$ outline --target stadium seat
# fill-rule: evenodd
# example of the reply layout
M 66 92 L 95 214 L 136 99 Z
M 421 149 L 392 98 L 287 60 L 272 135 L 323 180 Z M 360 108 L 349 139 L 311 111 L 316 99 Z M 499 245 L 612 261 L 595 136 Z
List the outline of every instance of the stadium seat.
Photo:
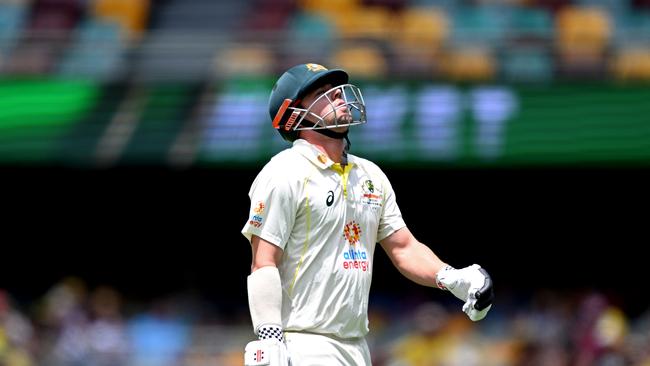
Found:
M 122 55 L 125 48 L 121 36 L 119 27 L 116 23 L 97 21 L 90 19 L 78 28 L 76 38 L 71 45 L 67 48 L 63 57 L 58 67 L 58 74 L 71 77 L 87 77 L 99 80 L 104 80 L 109 78 L 115 76 L 122 61 Z
M 650 81 L 650 47 L 646 46 L 647 47 L 631 48 L 626 48 L 619 51 L 614 55 L 612 62 L 612 71 L 615 77 L 620 80 L 641 80 Z
M 612 32 L 612 26 L 611 21 L 607 13 L 602 8 L 588 7 L 565 7 L 557 14 L 556 21 L 556 26 L 558 47 L 560 52 L 565 55 L 579 55 L 599 57 L 608 45 Z
M 241 20 L 240 28 L 246 31 L 255 32 L 263 32 L 285 30 L 288 22 L 295 10 L 293 4 L 287 0 L 282 1 L 278 0 L 274 1 L 270 0 L 255 0 L 250 3 L 250 7 L 256 10 Z
M 529 42 L 532 41 L 547 41 L 553 37 L 553 17 L 548 11 L 542 8 L 526 7 L 519 7 L 514 9 L 511 17 L 510 18 L 509 27 L 515 39 Z
M 386 8 L 375 6 L 360 7 L 353 11 L 326 15 L 336 24 L 339 36 L 343 39 L 363 39 L 386 40 L 395 28 L 395 23 L 393 14 Z
M 294 13 L 291 19 L 288 23 L 288 36 L 291 41 L 304 40 L 310 42 L 317 38 L 319 41 L 326 41 L 331 42 L 336 34 L 335 25 L 326 17 L 321 14 L 314 12 L 309 12 L 299 11 Z
M 67 31 L 74 29 L 78 23 L 84 16 L 83 2 L 79 0 L 39 0 L 33 2 L 31 9 L 29 29 L 38 32 L 48 32 L 57 31 L 63 34 Z
M 458 6 L 458 1 L 452 0 L 409 0 L 409 7 L 435 7 L 440 9 L 444 9 L 445 11 L 450 12 Z
M 340 13 L 342 14 L 346 12 L 354 11 L 360 4 L 360 0 L 298 0 L 297 3 L 298 7 L 306 11 L 335 14 Z
M 519 48 L 511 48 L 505 51 L 501 56 L 501 74 L 507 80 L 515 82 L 544 81 L 550 81 L 554 73 L 552 57 L 546 48 L 542 47 L 521 47 Z
M 201 33 L 189 33 L 160 30 L 154 30 L 149 33 L 146 39 L 136 50 L 133 54 L 133 66 L 132 70 L 137 78 L 141 80 L 183 80 L 187 81 L 202 80 L 212 73 L 212 66 L 215 50 L 226 41 L 215 42 L 215 37 Z
M 131 38 L 137 39 L 145 29 L 148 17 L 149 9 L 149 0 L 94 0 L 92 7 L 92 14 L 97 18 L 102 19 L 116 21 L 128 35 Z
M 391 52 L 390 56 L 393 69 L 398 75 L 407 77 L 429 77 L 437 69 L 439 61 L 438 56 L 448 40 L 450 29 L 450 21 L 444 9 L 433 7 L 416 7 L 405 10 L 398 18 L 396 29 L 390 39 Z
M 612 37 L 612 21 L 604 9 L 593 7 L 579 7 L 569 6 L 560 10 L 556 16 L 556 45 L 559 58 L 559 69 L 563 74 L 575 76 L 596 77 L 604 72 L 605 62 L 605 56 Z
M 356 78 L 366 78 L 371 79 L 385 76 L 388 70 L 388 66 L 384 55 L 377 47 L 370 44 L 354 44 L 346 45 L 344 44 L 336 51 L 332 55 L 330 64 L 344 69 Z
M 215 67 L 218 75 L 227 75 L 232 76 L 243 75 L 247 76 L 256 75 L 266 75 L 271 73 L 274 68 L 275 58 L 268 46 L 261 44 L 235 44 L 222 50 L 215 59 L 216 62 Z
M 613 41 L 616 45 L 625 47 L 639 45 L 648 45 L 648 40 L 650 40 L 650 11 L 643 11 L 637 10 L 635 11 L 623 12 L 615 15 L 615 20 L 616 26 L 614 30 Z
M 20 35 L 27 14 L 27 10 L 26 6 L 22 4 L 4 3 L 0 3 L 0 54 L 7 58 L 7 54 L 16 42 L 16 38 Z
M 414 7 L 406 10 L 398 16 L 398 24 L 393 34 L 394 41 L 402 45 L 409 47 L 422 48 L 420 47 L 437 49 L 441 47 L 447 39 L 449 35 L 450 22 L 445 11 L 434 7 Z
M 156 2 L 150 17 L 149 29 L 154 30 L 177 31 L 182 32 L 186 31 L 219 32 L 225 35 L 229 34 L 242 24 L 244 19 L 248 17 L 251 10 L 250 5 L 251 1 L 246 1 L 222 0 L 218 1 L 212 0 L 166 0 L 162 2 Z
M 490 50 L 484 47 L 480 47 L 476 46 L 472 47 L 469 46 L 450 50 L 444 57 L 442 67 L 442 71 L 444 75 L 451 79 L 461 81 L 478 81 L 491 79 L 495 76 L 496 70 L 496 62 Z
M 465 7 L 456 9 L 452 14 L 452 24 L 453 22 L 451 37 L 454 44 L 461 45 L 484 45 L 488 43 L 493 47 L 497 47 L 507 34 L 509 20 L 511 9 L 510 7 L 496 6 L 476 6 L 472 7 Z
M 573 4 L 584 7 L 596 7 L 601 8 L 606 10 L 610 15 L 615 16 L 618 14 L 625 13 L 629 12 L 632 7 L 632 0 L 575 0 Z
M 323 60 L 329 57 L 330 53 L 333 49 L 337 40 L 337 33 L 335 25 L 326 17 L 319 13 L 311 12 L 297 11 L 293 16 L 289 22 L 286 34 L 286 41 L 280 46 L 287 66 L 305 62 L 305 60 Z M 313 46 L 318 43 L 318 47 Z

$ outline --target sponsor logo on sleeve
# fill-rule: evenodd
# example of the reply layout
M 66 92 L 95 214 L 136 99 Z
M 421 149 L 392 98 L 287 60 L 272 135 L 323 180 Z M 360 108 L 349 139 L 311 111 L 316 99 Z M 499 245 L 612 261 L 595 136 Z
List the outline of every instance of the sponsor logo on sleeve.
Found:
M 264 202 L 260 201 L 258 201 L 254 207 L 253 210 L 254 213 L 260 215 L 258 214 L 262 214 L 264 211 L 265 206 Z
M 261 227 L 264 219 L 262 215 L 264 211 L 265 207 L 265 206 L 264 202 L 260 201 L 259 201 L 254 205 L 252 210 L 253 214 L 250 218 L 248 223 L 252 226 L 257 228 Z

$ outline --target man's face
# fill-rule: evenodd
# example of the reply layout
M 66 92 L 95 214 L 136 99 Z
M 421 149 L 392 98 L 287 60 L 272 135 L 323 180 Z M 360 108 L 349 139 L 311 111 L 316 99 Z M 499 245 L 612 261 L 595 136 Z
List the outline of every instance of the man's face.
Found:
M 332 85 L 328 83 L 316 88 L 305 96 L 301 104 L 305 109 L 310 107 L 310 112 L 322 117 L 328 127 L 339 124 L 348 124 L 352 122 L 352 117 L 347 107 L 340 88 L 333 89 Z M 347 130 L 348 126 L 330 128 L 337 132 L 343 132 Z M 316 119 L 312 116 L 308 114 L 306 119 L 312 122 L 317 123 Z

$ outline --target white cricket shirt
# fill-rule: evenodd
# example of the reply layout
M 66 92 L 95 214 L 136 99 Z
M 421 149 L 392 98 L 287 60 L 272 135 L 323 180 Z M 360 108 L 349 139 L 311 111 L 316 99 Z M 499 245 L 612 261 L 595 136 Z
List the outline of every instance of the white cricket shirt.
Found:
M 367 308 L 373 265 L 373 256 L 376 243 L 405 226 L 391 186 L 385 174 L 373 162 L 348 154 L 348 164 L 344 167 L 332 161 L 307 141 L 298 138 L 292 147 L 279 153 L 270 160 L 257 176 L 250 190 L 251 207 L 249 219 L 241 232 L 250 240 L 253 234 L 283 249 L 283 257 L 278 267 L 282 281 L 283 295 L 282 318 L 284 330 L 301 331 L 328 334 L 344 338 L 365 336 L 368 332 Z

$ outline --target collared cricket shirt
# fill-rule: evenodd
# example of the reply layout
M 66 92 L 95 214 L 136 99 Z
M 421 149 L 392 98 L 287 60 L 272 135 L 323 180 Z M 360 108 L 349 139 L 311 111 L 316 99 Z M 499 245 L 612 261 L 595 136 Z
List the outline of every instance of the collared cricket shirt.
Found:
M 373 266 L 373 256 L 376 243 L 405 226 L 391 186 L 385 174 L 373 162 L 348 154 L 348 164 L 344 166 L 333 162 L 307 141 L 298 138 L 291 148 L 278 153 L 260 172 L 253 183 L 249 193 L 251 204 L 250 214 L 242 232 L 249 240 L 255 235 L 283 249 L 283 257 L 278 267 L 282 281 L 283 293 L 282 320 L 286 331 L 302 331 L 329 334 L 344 338 L 364 336 L 368 331 L 367 309 Z

